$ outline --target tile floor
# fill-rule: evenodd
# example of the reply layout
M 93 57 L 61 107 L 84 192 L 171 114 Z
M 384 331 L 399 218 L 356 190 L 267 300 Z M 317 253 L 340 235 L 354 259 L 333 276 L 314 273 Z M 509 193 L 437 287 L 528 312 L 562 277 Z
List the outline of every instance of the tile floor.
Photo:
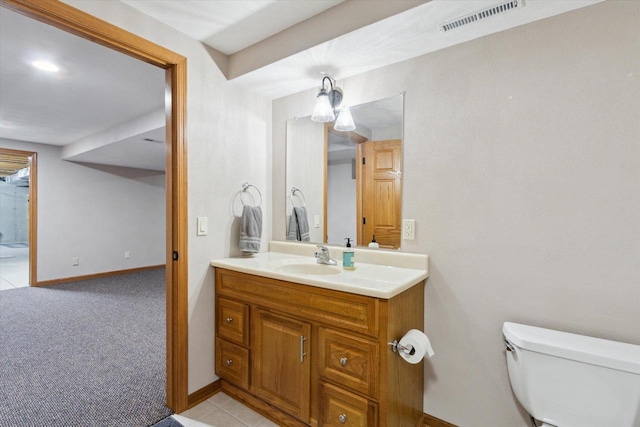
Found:
M 9 248 L 0 244 L 0 291 L 9 289 L 13 289 L 21 287 L 25 287 L 29 285 L 29 248 Z
M 186 427 L 278 427 L 276 424 L 222 392 L 221 391 L 207 400 L 188 410 L 180 414 L 174 415 L 172 417 Z

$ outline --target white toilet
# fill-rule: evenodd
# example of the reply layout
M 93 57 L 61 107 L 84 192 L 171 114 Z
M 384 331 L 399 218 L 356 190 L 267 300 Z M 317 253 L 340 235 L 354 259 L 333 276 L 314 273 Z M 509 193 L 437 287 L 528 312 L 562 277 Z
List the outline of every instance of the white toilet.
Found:
M 514 394 L 525 409 L 544 426 L 567 427 L 640 427 L 640 346 L 513 323 L 505 322 L 503 328 L 507 352 L 506 356 L 510 381 Z

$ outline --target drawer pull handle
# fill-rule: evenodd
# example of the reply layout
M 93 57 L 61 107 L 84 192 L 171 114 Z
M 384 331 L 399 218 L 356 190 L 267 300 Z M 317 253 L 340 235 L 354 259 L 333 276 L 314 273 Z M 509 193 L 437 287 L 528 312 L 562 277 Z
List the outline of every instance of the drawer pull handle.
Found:
M 304 340 L 305 342 L 307 338 L 302 335 L 300 335 L 300 362 L 304 362 L 304 357 L 306 356 L 306 352 L 304 352 Z
M 229 324 L 233 321 L 233 318 L 231 317 L 227 317 L 226 319 L 226 323 Z
M 345 423 L 347 419 L 347 415 L 345 414 L 341 414 L 339 417 L 339 419 L 340 423 L 344 424 Z
M 231 366 L 233 362 L 232 359 L 229 359 L 225 361 L 225 365 L 228 367 L 230 367 Z
M 339 361 L 341 366 L 344 367 L 346 366 L 348 361 L 346 357 L 341 357 Z

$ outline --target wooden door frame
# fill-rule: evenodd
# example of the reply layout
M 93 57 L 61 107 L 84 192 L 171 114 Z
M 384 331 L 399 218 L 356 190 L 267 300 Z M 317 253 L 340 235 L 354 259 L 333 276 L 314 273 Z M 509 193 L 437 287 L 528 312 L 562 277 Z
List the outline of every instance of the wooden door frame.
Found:
M 185 126 L 186 122 L 186 58 L 163 47 L 56 0 L 0 0 L 0 6 L 60 29 L 161 68 L 165 69 L 166 131 L 166 302 L 167 363 L 166 388 L 167 405 L 177 413 L 187 409 L 188 400 L 188 318 L 187 207 L 187 171 Z
M 19 150 L 4 148 L 0 148 L 0 153 L 26 156 L 29 160 L 29 166 L 30 170 L 29 174 L 29 206 L 28 210 L 29 214 L 28 229 L 29 259 L 29 286 L 34 286 L 37 282 L 37 220 L 37 152 Z

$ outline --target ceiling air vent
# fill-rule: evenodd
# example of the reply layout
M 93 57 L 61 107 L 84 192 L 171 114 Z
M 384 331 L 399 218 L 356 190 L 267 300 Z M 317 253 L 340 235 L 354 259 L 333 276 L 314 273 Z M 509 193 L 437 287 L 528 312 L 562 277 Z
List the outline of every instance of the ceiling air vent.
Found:
M 439 26 L 440 32 L 447 32 L 474 22 L 480 21 L 496 15 L 501 14 L 514 9 L 521 8 L 524 6 L 524 0 L 509 0 L 509 1 L 490 7 L 481 10 L 444 23 Z

